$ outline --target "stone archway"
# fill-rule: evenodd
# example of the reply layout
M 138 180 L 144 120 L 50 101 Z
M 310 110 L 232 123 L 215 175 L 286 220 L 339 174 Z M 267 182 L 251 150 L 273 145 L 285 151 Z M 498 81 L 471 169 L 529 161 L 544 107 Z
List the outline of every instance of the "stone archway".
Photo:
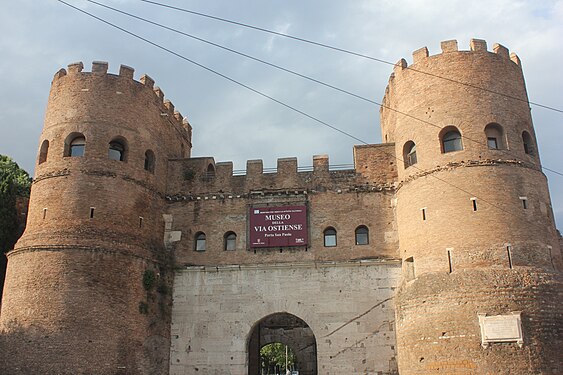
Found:
M 248 341 L 248 375 L 260 375 L 260 348 L 268 344 L 278 342 L 285 344 L 292 349 L 296 356 L 296 365 L 300 375 L 317 375 L 317 346 L 314 334 L 310 327 L 301 319 L 291 314 L 285 313 L 276 313 L 265 317 L 255 324 L 250 333 Z

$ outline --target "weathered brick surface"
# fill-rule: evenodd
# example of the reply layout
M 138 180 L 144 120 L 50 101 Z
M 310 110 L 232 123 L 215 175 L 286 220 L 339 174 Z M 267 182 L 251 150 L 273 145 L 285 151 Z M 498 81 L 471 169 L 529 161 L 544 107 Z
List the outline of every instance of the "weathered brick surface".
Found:
M 153 291 L 147 293 L 142 286 L 145 269 L 160 270 L 154 263 L 140 258 L 132 258 L 119 252 L 119 248 L 108 250 L 85 248 L 46 249 L 39 248 L 32 250 L 17 250 L 10 254 L 6 286 L 3 301 L 0 367 L 3 374 L 143 374 L 166 373 L 168 364 L 169 323 L 166 310 L 169 299 Z M 147 314 L 139 313 L 139 304 L 146 301 L 150 308 Z
M 472 41 L 472 51 L 458 51 L 453 43 L 443 43 L 444 53 L 429 57 L 425 51 L 415 53 L 413 65 L 408 68 L 405 63 L 398 64 L 387 88 L 384 103 L 397 111 L 381 109 L 383 138 L 394 142 L 397 156 L 404 159 L 404 146 L 409 141 L 416 142 L 417 164 L 410 166 L 398 163 L 397 216 L 400 249 L 406 281 L 398 292 L 397 325 L 399 368 L 401 374 L 492 373 L 526 374 L 563 372 L 562 357 L 556 353 L 563 348 L 561 278 L 561 256 L 545 177 L 542 173 L 534 141 L 534 155 L 525 154 L 522 139 L 523 130 L 534 135 L 521 68 L 501 46 L 496 46 L 495 53 L 487 52 L 484 41 Z M 493 344 L 488 350 L 481 348 L 477 312 L 491 315 L 508 314 L 513 311 L 522 311 L 525 346 L 521 349 L 514 343 Z M 440 139 L 446 126 L 455 126 L 462 134 L 463 150 L 442 154 Z M 506 133 L 499 143 L 504 143 L 504 150 L 488 149 L 485 126 L 490 123 L 500 124 Z M 509 95 L 512 99 L 435 77 L 441 76 Z M 522 197 L 527 198 L 527 208 L 523 208 Z M 475 212 L 471 198 L 477 203 Z
M 30 200 L 27 229 L 9 258 L 9 267 L 0 319 L 0 372 L 10 374 L 247 374 L 256 355 L 255 339 L 295 341 L 307 332 L 306 342 L 316 341 L 318 374 L 396 373 L 407 374 L 562 374 L 563 315 L 561 239 L 556 230 L 545 177 L 542 173 L 519 58 L 498 44 L 488 53 L 486 41 L 472 40 L 469 51 L 458 51 L 457 41 L 444 41 L 440 55 L 429 56 L 427 47 L 415 51 L 410 69 L 404 58 L 395 65 L 383 102 L 381 117 L 383 144 L 355 146 L 353 170 L 331 170 L 327 155 L 313 156 L 313 170 L 302 171 L 295 158 L 280 159 L 275 172 L 264 170 L 262 160 L 249 160 L 244 175 L 233 174 L 233 164 L 208 157 L 191 158 L 191 127 L 149 76 L 133 81 L 133 69 L 122 65 L 118 75 L 108 74 L 107 63 L 95 62 L 89 74 L 79 62 L 55 74 L 40 144 L 50 141 L 46 162 L 40 152 Z M 249 210 L 254 206 L 307 205 L 308 246 L 250 250 L 248 246 Z M 502 315 L 521 311 L 524 344 L 494 343 L 483 349 L 478 314 Z M 253 329 L 277 314 L 299 317 L 309 327 L 257 333 Z M 447 126 L 456 126 L 463 136 L 461 151 L 442 153 L 440 138 Z M 84 157 L 63 157 L 72 133 L 82 133 L 87 140 Z M 502 150 L 489 150 L 484 126 L 494 122 L 503 127 Z M 108 161 L 108 144 L 115 137 L 128 140 L 126 161 Z M 353 232 L 360 224 L 369 227 L 369 245 L 356 245 Z M 404 165 L 406 142 L 416 142 L 417 164 Z M 337 247 L 324 247 L 323 232 L 328 226 L 337 229 Z M 152 149 L 156 159 L 154 173 L 144 170 L 145 152 Z M 207 250 L 195 251 L 195 233 L 206 233 Z M 236 250 L 224 250 L 225 233 L 236 232 Z M 530 133 L 532 154 L 524 152 L 522 131 Z M 148 270 L 155 278 L 147 291 L 144 287 Z M 310 360 L 304 373 L 315 373 Z
M 337 181 L 344 172 L 335 172 L 330 184 L 323 186 L 314 176 L 309 179 L 310 172 L 297 174 L 302 178 L 299 185 L 284 189 L 284 185 L 275 185 L 276 175 L 260 176 L 272 180 L 271 189 L 263 189 L 243 192 L 242 187 L 223 185 L 221 190 L 202 194 L 172 195 L 166 211 L 173 217 L 172 230 L 182 233 L 180 241 L 175 244 L 176 263 L 181 264 L 211 265 L 216 264 L 242 264 L 255 263 L 327 260 L 341 260 L 371 258 L 397 258 L 397 235 L 395 227 L 393 199 L 393 190 L 376 185 L 354 185 L 354 173 L 346 180 Z M 247 246 L 248 220 L 248 212 L 252 206 L 264 206 L 267 205 L 307 205 L 309 214 L 309 246 L 303 247 L 279 249 L 275 248 L 252 250 Z M 323 230 L 330 226 L 337 230 L 337 247 L 323 247 Z M 369 245 L 355 245 L 355 229 L 362 224 L 369 228 Z M 224 236 L 229 230 L 237 234 L 237 251 L 224 251 Z M 199 232 L 205 232 L 207 242 L 207 250 L 203 252 L 194 251 L 194 235 Z M 232 179 L 244 182 L 245 176 L 238 176 Z M 185 190 L 193 190 L 191 186 Z M 375 211 L 379 215 L 371 215 Z M 332 176 L 327 175 L 327 181 Z
M 93 63 L 92 73 L 82 72 L 82 64 L 78 63 L 58 72 L 53 81 L 40 145 L 46 140 L 50 143 L 46 160 L 38 164 L 32 189 L 26 231 L 9 256 L 9 265 L 0 321 L 3 341 L 7 343 L 1 372 L 29 374 L 136 374 L 165 373 L 168 365 L 169 305 L 170 295 L 156 292 L 156 286 L 147 292 L 142 285 L 146 269 L 162 275 L 159 284 L 171 284 L 167 254 L 162 244 L 164 225 L 162 217 L 167 161 L 170 157 L 188 156 L 190 148 L 190 129 L 153 90 L 151 86 L 131 80 L 131 69 L 121 69 L 121 76 L 107 74 L 107 63 Z M 64 154 L 73 133 L 81 133 L 86 140 L 84 157 L 69 157 Z M 126 161 L 108 160 L 108 143 L 117 137 L 126 141 Z M 144 170 L 145 153 L 149 148 L 156 156 L 154 174 Z M 146 303 L 146 310 L 140 311 L 140 303 Z

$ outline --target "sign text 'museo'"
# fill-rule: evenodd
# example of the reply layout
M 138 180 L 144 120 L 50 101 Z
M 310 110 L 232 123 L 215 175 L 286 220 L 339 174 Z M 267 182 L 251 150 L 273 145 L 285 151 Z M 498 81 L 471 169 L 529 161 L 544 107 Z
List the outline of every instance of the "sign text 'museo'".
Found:
M 255 207 L 250 209 L 249 231 L 250 243 L 250 248 L 278 247 L 297 246 L 307 246 L 307 223 L 306 206 L 301 206 Z

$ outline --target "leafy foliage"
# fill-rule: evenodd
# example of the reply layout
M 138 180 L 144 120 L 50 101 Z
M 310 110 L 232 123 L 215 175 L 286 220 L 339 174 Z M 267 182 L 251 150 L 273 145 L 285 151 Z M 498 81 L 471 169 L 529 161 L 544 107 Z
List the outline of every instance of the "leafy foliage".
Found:
M 286 346 L 283 344 L 278 342 L 265 345 L 260 350 L 261 374 L 271 374 L 280 373 L 285 374 L 286 352 Z M 287 358 L 288 368 L 293 368 L 295 361 L 295 356 L 292 350 L 288 347 Z M 275 371 L 277 367 L 278 372 Z
M 144 271 L 143 278 L 143 285 L 144 289 L 148 291 L 152 289 L 155 283 L 156 277 L 154 271 L 148 269 Z
M 9 156 L 0 155 L 0 251 L 5 252 L 12 249 L 20 234 L 18 231 L 18 220 L 16 206 L 16 196 L 29 197 L 31 183 L 31 179 L 26 171 L 22 169 Z
M 143 301 L 141 301 L 138 306 L 139 312 L 140 313 L 144 315 L 147 315 L 148 313 L 149 307 L 147 303 Z

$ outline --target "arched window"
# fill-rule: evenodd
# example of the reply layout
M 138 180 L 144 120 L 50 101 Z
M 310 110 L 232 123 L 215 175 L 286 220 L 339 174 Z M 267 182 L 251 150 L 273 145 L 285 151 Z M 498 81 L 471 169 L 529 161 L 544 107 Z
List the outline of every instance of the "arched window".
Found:
M 122 161 L 126 161 L 127 145 L 125 139 L 121 138 L 112 140 L 109 144 L 108 153 L 108 158 L 111 160 Z
M 144 169 L 150 173 L 154 173 L 155 163 L 155 156 L 153 151 L 149 149 L 145 153 Z
M 405 169 L 417 163 L 416 145 L 413 141 L 409 141 L 404 145 L 403 152 L 403 157 Z
M 44 140 L 41 145 L 40 150 L 38 164 L 40 164 L 44 163 L 47 159 L 49 146 L 49 142 L 48 140 Z
M 195 236 L 195 250 L 198 251 L 205 251 L 206 249 L 206 237 L 205 233 L 201 232 L 197 232 Z
M 229 251 L 237 250 L 236 249 L 236 234 L 233 232 L 227 232 L 224 237 L 224 250 Z
M 65 156 L 77 157 L 81 157 L 84 155 L 85 151 L 85 137 L 81 134 L 74 133 L 77 135 L 74 135 L 68 144 L 68 149 L 66 153 L 65 152 Z
M 487 138 L 487 145 L 489 149 L 506 149 L 504 133 L 502 126 L 498 124 L 494 123 L 489 123 L 485 128 L 485 134 Z
M 522 134 L 522 138 L 524 150 L 526 154 L 533 155 L 534 155 L 534 148 L 532 139 L 530 135 L 526 130 Z
M 369 244 L 369 231 L 367 227 L 363 225 L 358 227 L 357 227 L 355 231 L 355 241 L 356 245 L 365 245 Z
M 334 228 L 330 227 L 329 227 L 324 230 L 323 235 L 324 233 L 324 246 L 327 247 L 335 247 L 337 244 L 337 232 Z
M 442 152 L 445 153 L 456 151 L 463 150 L 461 135 L 457 128 L 451 126 L 442 130 L 443 135 L 441 138 L 442 148 Z

